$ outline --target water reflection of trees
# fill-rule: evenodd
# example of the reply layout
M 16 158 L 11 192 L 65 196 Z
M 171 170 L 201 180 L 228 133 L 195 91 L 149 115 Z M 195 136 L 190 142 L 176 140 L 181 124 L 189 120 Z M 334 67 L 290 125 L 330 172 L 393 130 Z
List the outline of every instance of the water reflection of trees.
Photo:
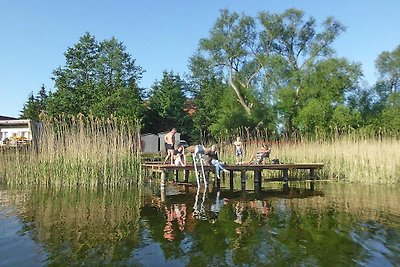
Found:
M 133 189 L 118 191 L 104 191 L 70 190 L 56 191 L 40 189 L 29 193 L 25 199 L 24 208 L 21 212 L 21 218 L 25 226 L 25 231 L 31 231 L 35 241 L 43 244 L 48 254 L 48 264 L 53 266 L 76 265 L 81 265 L 83 262 L 90 265 L 97 265 L 123 263 L 130 259 L 131 251 L 138 245 L 140 236 L 140 208 L 142 200 L 138 190 Z
M 241 192 L 220 192 L 215 190 L 196 192 L 192 192 L 193 210 L 188 211 L 186 229 L 181 237 L 170 242 L 161 235 L 157 239 L 161 246 L 167 259 L 172 256 L 167 252 L 174 251 L 173 259 L 179 258 L 189 266 L 194 265 L 208 266 L 217 265 L 266 265 L 271 266 L 293 264 L 298 265 L 314 265 L 331 266 L 344 265 L 349 266 L 368 261 L 370 256 L 362 242 L 355 240 L 360 235 L 357 231 L 357 222 L 364 220 L 356 211 L 348 212 L 348 206 L 360 206 L 356 204 L 347 204 L 347 208 L 342 207 L 313 187 L 309 189 L 284 187 L 281 192 L 273 191 L 258 195 L 259 199 L 248 193 L 244 199 Z M 390 242 L 392 263 L 399 262 L 396 257 L 399 247 L 395 242 L 399 242 L 400 238 L 398 234 L 391 242 L 389 236 L 385 242 Z M 165 205 L 182 201 L 179 196 L 170 198 Z M 363 203 L 365 199 L 357 201 L 353 196 L 350 201 Z M 186 197 L 183 201 L 188 204 Z M 344 203 L 348 200 L 346 195 Z
M 145 198 L 137 197 L 143 194 L 135 190 L 95 191 L 62 191 L 38 190 L 23 196 L 24 206 L 20 210 L 25 227 L 24 231 L 30 231 L 37 242 L 43 244 L 49 254 L 48 264 L 53 265 L 78 265 L 83 262 L 88 265 L 134 265 L 140 249 L 149 244 L 156 244 L 161 250 L 152 256 L 164 262 L 175 260 L 189 266 L 252 265 L 274 266 L 285 265 L 328 266 L 364 264 L 371 262 L 376 254 L 382 254 L 380 263 L 388 265 L 400 262 L 400 227 L 398 204 L 400 198 L 390 189 L 377 193 L 360 186 L 355 188 L 324 184 L 324 195 L 319 186 L 312 188 L 290 186 L 277 190 L 265 190 L 261 193 L 224 191 L 209 186 L 208 190 L 187 187 L 185 193 L 167 197 L 164 203 L 160 198 L 149 195 Z M 393 194 L 382 196 L 378 196 L 383 193 Z M 147 259 L 141 259 L 145 265 Z

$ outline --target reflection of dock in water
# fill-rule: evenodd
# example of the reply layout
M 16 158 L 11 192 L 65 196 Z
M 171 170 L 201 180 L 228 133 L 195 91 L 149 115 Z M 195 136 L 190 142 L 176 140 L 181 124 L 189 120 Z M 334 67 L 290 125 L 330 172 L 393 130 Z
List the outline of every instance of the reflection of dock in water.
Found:
M 260 200 L 273 198 L 298 199 L 320 196 L 324 196 L 323 192 L 319 190 L 315 190 L 315 183 L 313 180 L 307 181 L 303 181 L 301 187 L 296 187 L 290 186 L 289 182 L 279 183 L 280 187 L 278 188 L 267 188 L 255 187 L 254 190 L 246 190 L 244 186 L 239 191 L 221 187 L 221 180 L 214 180 L 209 186 L 201 189 L 203 195 L 207 196 L 216 192 L 223 192 L 224 196 L 233 200 L 247 199 L 246 200 L 260 199 Z M 193 195 L 199 192 L 199 187 L 192 186 L 189 184 L 181 184 L 171 184 L 161 187 L 161 197 L 162 201 L 176 201 L 180 199 L 192 198 Z

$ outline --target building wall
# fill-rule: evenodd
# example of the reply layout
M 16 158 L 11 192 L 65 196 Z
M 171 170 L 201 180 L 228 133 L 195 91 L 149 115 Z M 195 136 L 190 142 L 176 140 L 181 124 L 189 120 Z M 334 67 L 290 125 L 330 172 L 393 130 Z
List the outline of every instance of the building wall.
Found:
M 7 138 L 13 141 L 17 141 L 11 139 L 15 138 L 19 138 L 23 137 L 32 142 L 37 145 L 38 137 L 42 123 L 24 119 L 19 120 L 15 119 L 13 120 L 0 120 L 0 140 L 1 144 L 5 144 L 2 142 Z
M 159 138 L 157 135 L 153 134 L 145 134 L 141 136 L 141 140 L 142 152 L 145 153 L 158 153 L 159 151 Z
M 17 137 L 24 137 L 29 140 L 33 139 L 32 138 L 32 134 L 30 129 L 28 125 L 24 126 L 26 127 L 18 127 L 14 126 L 12 127 L 8 127 L 0 126 L 0 140 L 2 141 L 6 138 L 10 138 L 14 136 Z

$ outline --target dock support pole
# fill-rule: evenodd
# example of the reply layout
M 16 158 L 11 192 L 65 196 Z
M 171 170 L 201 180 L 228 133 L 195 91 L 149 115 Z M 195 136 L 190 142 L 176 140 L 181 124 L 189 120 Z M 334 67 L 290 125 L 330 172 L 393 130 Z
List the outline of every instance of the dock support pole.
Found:
M 262 180 L 261 177 L 261 170 L 255 170 L 254 173 L 254 183 L 260 183 L 260 185 Z
M 246 183 L 246 172 L 245 171 L 241 171 L 241 181 L 242 183 Z
M 175 172 L 175 182 L 178 183 L 179 181 L 179 172 L 177 169 Z
M 161 175 L 161 186 L 165 186 L 167 182 L 168 172 L 166 170 L 162 170 Z
M 230 190 L 233 191 L 234 187 L 234 181 L 233 180 L 234 172 L 231 170 L 229 174 L 230 184 Z
M 258 192 L 261 191 L 261 186 L 262 182 L 261 173 L 263 171 L 259 170 L 255 170 L 254 173 L 254 189 L 256 193 L 260 193 Z
M 315 178 L 315 172 L 314 168 L 310 168 L 310 178 L 314 180 Z
M 283 171 L 283 177 L 284 181 L 288 181 L 288 169 L 281 170 Z
M 246 188 L 246 172 L 242 170 L 241 173 L 241 182 L 242 190 L 244 190 L 245 192 Z
M 189 170 L 185 170 L 184 173 L 184 182 L 187 183 L 188 183 L 189 177 Z

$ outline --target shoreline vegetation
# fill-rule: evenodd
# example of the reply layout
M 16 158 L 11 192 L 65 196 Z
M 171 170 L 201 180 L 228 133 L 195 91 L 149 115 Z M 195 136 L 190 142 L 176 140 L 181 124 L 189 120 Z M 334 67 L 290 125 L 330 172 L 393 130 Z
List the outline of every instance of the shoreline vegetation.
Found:
M 125 186 L 141 182 L 140 145 L 140 129 L 139 122 L 134 122 L 124 119 L 114 117 L 106 118 L 97 118 L 80 115 L 68 117 L 50 118 L 45 115 L 41 118 L 42 126 L 31 147 L 20 149 L 13 149 L 6 153 L 0 153 L 0 181 L 9 186 L 34 186 L 75 187 L 79 186 L 88 187 L 96 187 L 100 186 L 109 187 Z
M 140 122 L 113 117 L 107 118 L 97 118 L 80 115 L 68 117 L 51 118 L 45 115 L 42 118 L 42 126 L 37 136 L 37 142 L 33 142 L 32 146 L 0 153 L 0 181 L 8 186 L 93 187 L 103 186 L 111 188 L 143 183 L 140 146 Z M 324 163 L 324 168 L 318 171 L 318 178 L 326 180 L 352 182 L 393 184 L 400 181 L 400 143 L 400 139 L 395 135 L 388 134 L 376 136 L 353 130 L 344 134 L 318 135 L 312 139 L 291 139 L 291 141 L 275 140 L 267 135 L 257 134 L 252 138 L 251 134 L 239 133 L 243 138 L 245 149 L 244 162 L 248 161 L 260 147 L 261 143 L 267 143 L 272 148 L 271 159 L 277 158 L 280 162 L 289 163 L 312 163 L 319 162 Z M 234 138 L 225 137 L 219 141 L 221 158 L 229 163 L 235 162 L 234 155 L 234 147 L 229 140 Z M 274 174 L 264 173 L 266 177 Z
M 253 139 L 247 135 L 247 142 L 245 142 L 245 162 L 249 160 L 256 152 L 260 147 L 262 143 L 268 144 L 271 148 L 271 152 L 270 159 L 279 159 L 280 162 L 287 163 L 324 163 L 324 168 L 318 171 L 318 177 L 322 179 L 338 181 L 353 182 L 388 184 L 393 184 L 400 181 L 400 145 L 400 140 L 398 136 L 391 134 L 375 136 L 361 131 L 354 130 L 350 130 L 346 133 L 329 135 L 325 134 L 316 135 L 317 137 L 305 139 L 300 138 L 287 141 L 267 141 L 268 137 L 259 137 Z M 228 162 L 235 162 L 234 155 L 234 146 L 222 141 L 220 144 L 222 158 Z

